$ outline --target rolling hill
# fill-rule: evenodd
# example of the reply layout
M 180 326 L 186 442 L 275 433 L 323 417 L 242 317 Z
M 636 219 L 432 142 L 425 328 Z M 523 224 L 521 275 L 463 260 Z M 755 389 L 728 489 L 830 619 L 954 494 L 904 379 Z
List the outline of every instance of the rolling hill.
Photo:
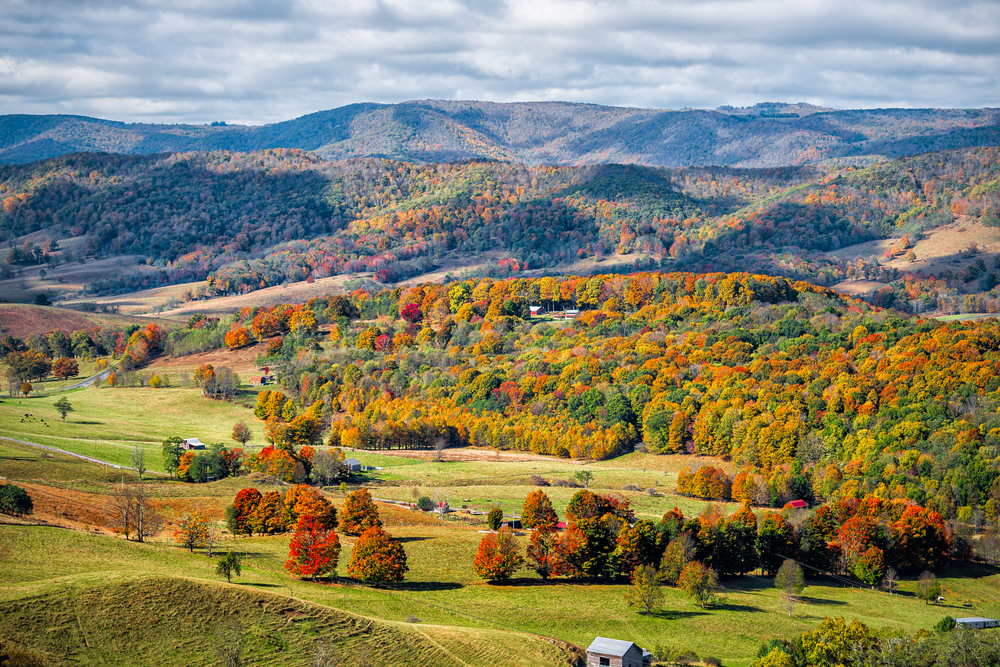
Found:
M 422 100 L 393 104 L 360 103 L 263 126 L 133 124 L 78 116 L 0 115 L 0 164 L 23 163 L 80 151 L 144 154 L 218 150 L 251 151 L 272 148 L 300 148 L 331 160 L 376 156 L 421 163 L 483 158 L 538 164 L 577 165 L 623 163 L 673 167 L 715 165 L 758 167 L 811 164 L 831 159 L 889 158 L 934 150 L 991 145 L 1000 143 L 1000 110 L 915 109 L 833 110 L 801 104 L 762 103 L 750 108 L 707 110 L 670 110 L 626 108 L 558 102 L 499 103 L 475 101 Z

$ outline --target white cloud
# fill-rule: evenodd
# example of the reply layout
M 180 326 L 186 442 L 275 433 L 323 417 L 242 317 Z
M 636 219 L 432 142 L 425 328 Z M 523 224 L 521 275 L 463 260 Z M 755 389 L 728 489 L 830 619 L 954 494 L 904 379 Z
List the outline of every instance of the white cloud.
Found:
M 617 105 L 661 107 L 743 105 L 764 101 L 808 101 L 833 107 L 914 106 L 957 107 L 1000 106 L 1000 3 L 990 0 L 893 2 L 813 0 L 609 1 L 581 0 L 297 0 L 46 1 L 0 0 L 0 108 L 6 113 L 78 113 L 132 121 L 191 122 L 271 122 L 359 101 L 394 102 L 411 99 L 563 100 Z

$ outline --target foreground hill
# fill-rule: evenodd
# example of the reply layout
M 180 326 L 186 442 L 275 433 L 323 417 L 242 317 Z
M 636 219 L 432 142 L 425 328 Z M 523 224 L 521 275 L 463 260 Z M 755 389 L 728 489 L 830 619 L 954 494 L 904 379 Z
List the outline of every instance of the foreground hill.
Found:
M 871 156 L 895 157 L 933 150 L 989 145 L 1000 143 L 1000 110 L 913 109 L 831 110 L 805 105 L 761 104 L 749 109 L 681 110 L 637 109 L 557 102 L 500 103 L 472 101 L 423 100 L 390 105 L 363 103 L 310 114 L 290 121 L 258 127 L 133 124 L 76 116 L 0 116 L 0 163 L 21 163 L 79 151 L 100 151 L 132 154 L 216 150 L 250 151 L 271 148 L 301 148 L 330 159 L 370 156 L 422 162 L 485 158 L 536 164 L 582 165 L 614 162 L 662 166 L 723 165 L 746 167 L 768 167 L 814 163 L 831 158 Z

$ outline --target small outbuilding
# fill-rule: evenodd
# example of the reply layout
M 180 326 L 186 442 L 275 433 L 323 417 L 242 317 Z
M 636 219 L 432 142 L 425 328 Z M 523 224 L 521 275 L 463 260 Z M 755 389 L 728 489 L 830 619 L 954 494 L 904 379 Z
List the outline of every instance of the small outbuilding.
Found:
M 959 618 L 955 619 L 956 626 L 962 626 L 976 629 L 995 628 L 1000 627 L 1000 621 L 995 619 L 980 617 L 967 617 L 965 618 Z
M 807 504 L 804 500 L 798 499 L 797 500 L 793 500 L 787 503 L 786 507 L 793 509 L 805 509 L 809 506 Z
M 200 450 L 205 449 L 205 445 L 197 438 L 187 438 L 180 444 L 180 448 L 186 450 Z
M 587 667 L 648 667 L 651 663 L 652 656 L 650 652 L 643 649 L 631 642 L 600 637 L 597 637 L 587 649 Z
M 349 472 L 360 472 L 362 469 L 362 465 L 359 460 L 353 458 L 349 458 L 344 461 L 344 463 L 347 468 Z
M 541 306 L 529 306 L 530 315 L 533 317 L 540 316 L 545 314 L 545 309 Z

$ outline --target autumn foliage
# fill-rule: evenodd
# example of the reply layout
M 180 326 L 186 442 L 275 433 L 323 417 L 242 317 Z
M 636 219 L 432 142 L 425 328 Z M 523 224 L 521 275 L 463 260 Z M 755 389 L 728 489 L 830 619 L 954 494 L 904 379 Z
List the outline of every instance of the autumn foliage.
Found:
M 494 533 L 486 534 L 482 539 L 476 554 L 473 565 L 474 570 L 477 576 L 491 582 L 506 581 L 523 564 L 524 560 L 519 551 L 519 547 L 512 530 L 505 527 Z
M 315 580 L 316 576 L 321 576 L 336 572 L 341 546 L 335 531 L 316 517 L 302 514 L 296 522 L 295 531 L 290 543 L 289 557 L 284 566 L 290 573 Z
M 401 543 L 394 539 L 379 526 L 372 526 L 361 532 L 352 550 L 348 571 L 349 576 L 367 583 L 391 583 L 401 581 L 408 570 L 406 554 Z

